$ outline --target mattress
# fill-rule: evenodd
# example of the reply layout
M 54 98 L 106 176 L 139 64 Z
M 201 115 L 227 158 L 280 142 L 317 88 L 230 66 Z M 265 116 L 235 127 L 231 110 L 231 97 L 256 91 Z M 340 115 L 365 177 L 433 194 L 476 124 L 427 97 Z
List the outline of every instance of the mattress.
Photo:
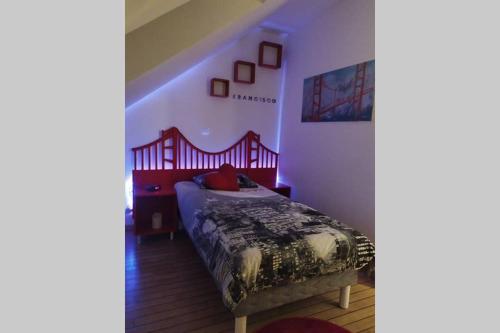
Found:
M 175 185 L 183 224 L 198 251 L 222 293 L 224 303 L 232 312 L 250 296 L 273 288 L 302 283 L 315 278 L 360 269 L 374 257 L 374 247 L 365 235 L 303 204 L 292 201 L 261 186 L 255 189 L 243 189 L 238 192 L 217 191 L 201 189 L 193 182 L 180 182 Z

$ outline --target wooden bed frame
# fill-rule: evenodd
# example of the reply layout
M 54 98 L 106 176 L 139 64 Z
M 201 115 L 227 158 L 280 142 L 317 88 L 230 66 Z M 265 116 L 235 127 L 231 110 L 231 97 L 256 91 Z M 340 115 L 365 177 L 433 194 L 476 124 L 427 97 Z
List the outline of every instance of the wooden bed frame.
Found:
M 134 190 L 151 184 L 160 185 L 163 191 L 175 191 L 174 186 L 176 182 L 191 180 L 194 176 L 218 169 L 221 164 L 228 163 L 234 166 L 238 172 L 245 174 L 258 183 L 267 187 L 272 187 L 277 183 L 278 154 L 265 146 L 260 141 L 260 135 L 250 130 L 239 140 L 227 149 L 217 152 L 211 152 L 205 151 L 195 146 L 174 126 L 166 130 L 162 130 L 159 139 L 142 146 L 132 148 L 133 156 L 133 178 Z M 247 302 L 243 302 L 232 312 L 235 316 L 235 333 L 246 333 L 246 316 L 291 302 L 328 292 L 335 289 L 340 288 L 339 307 L 346 309 L 349 303 L 350 285 L 357 283 L 357 274 L 353 270 L 325 277 L 315 278 L 300 284 L 295 284 L 289 289 L 282 287 L 271 290 L 265 290 L 252 295 Z

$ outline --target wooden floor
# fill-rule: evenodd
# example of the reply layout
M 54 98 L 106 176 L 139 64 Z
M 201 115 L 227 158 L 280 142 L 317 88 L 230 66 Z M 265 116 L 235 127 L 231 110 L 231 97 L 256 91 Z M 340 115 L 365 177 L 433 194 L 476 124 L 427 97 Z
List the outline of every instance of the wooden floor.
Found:
M 161 235 L 145 239 L 141 245 L 136 245 L 135 238 L 131 232 L 127 230 L 126 235 L 126 333 L 158 332 L 201 332 L 205 333 L 220 332 L 233 332 L 234 317 L 223 305 L 220 295 L 212 279 L 187 236 L 183 233 L 178 233 L 173 241 Z M 296 316 L 304 316 L 325 319 L 344 327 L 353 332 L 375 332 L 375 288 L 369 279 L 363 279 L 363 283 L 351 287 L 351 302 L 348 310 L 338 308 L 338 290 L 330 293 L 286 305 L 248 317 L 247 332 L 252 332 L 267 323 L 280 318 Z

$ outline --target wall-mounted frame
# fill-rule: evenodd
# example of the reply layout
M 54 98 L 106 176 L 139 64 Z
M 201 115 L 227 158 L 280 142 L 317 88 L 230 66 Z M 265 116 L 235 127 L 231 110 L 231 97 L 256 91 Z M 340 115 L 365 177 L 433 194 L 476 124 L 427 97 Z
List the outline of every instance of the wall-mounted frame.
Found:
M 302 122 L 329 122 L 352 121 L 371 121 L 374 106 L 375 90 L 375 60 L 372 60 L 320 74 L 304 79 L 303 89 Z
M 282 55 L 282 45 L 275 43 L 264 41 L 262 41 L 259 46 L 259 66 L 262 67 L 274 69 L 278 69 L 281 67 Z
M 242 83 L 251 84 L 255 83 L 255 63 L 238 60 L 238 61 L 234 62 L 234 79 L 233 77 L 234 82 Z
M 227 80 L 219 78 L 212 78 L 210 82 L 210 96 L 219 97 L 228 97 L 229 95 L 229 80 Z

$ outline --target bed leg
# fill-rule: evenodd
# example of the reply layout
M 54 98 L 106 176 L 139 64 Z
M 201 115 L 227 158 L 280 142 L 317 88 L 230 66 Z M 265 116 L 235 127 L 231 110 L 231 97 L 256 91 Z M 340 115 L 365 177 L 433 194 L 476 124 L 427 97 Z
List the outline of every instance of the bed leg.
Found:
M 136 236 L 136 241 L 137 245 L 140 245 L 142 242 L 141 236 Z
M 340 295 L 339 306 L 344 309 L 346 309 L 349 307 L 349 303 L 350 291 L 351 287 L 349 284 L 348 286 L 342 287 L 340 289 Z
M 235 333 L 246 333 L 246 326 L 247 316 L 244 316 L 240 317 L 235 317 Z
M 174 233 L 172 232 L 170 232 L 170 240 L 173 240 L 174 238 Z

